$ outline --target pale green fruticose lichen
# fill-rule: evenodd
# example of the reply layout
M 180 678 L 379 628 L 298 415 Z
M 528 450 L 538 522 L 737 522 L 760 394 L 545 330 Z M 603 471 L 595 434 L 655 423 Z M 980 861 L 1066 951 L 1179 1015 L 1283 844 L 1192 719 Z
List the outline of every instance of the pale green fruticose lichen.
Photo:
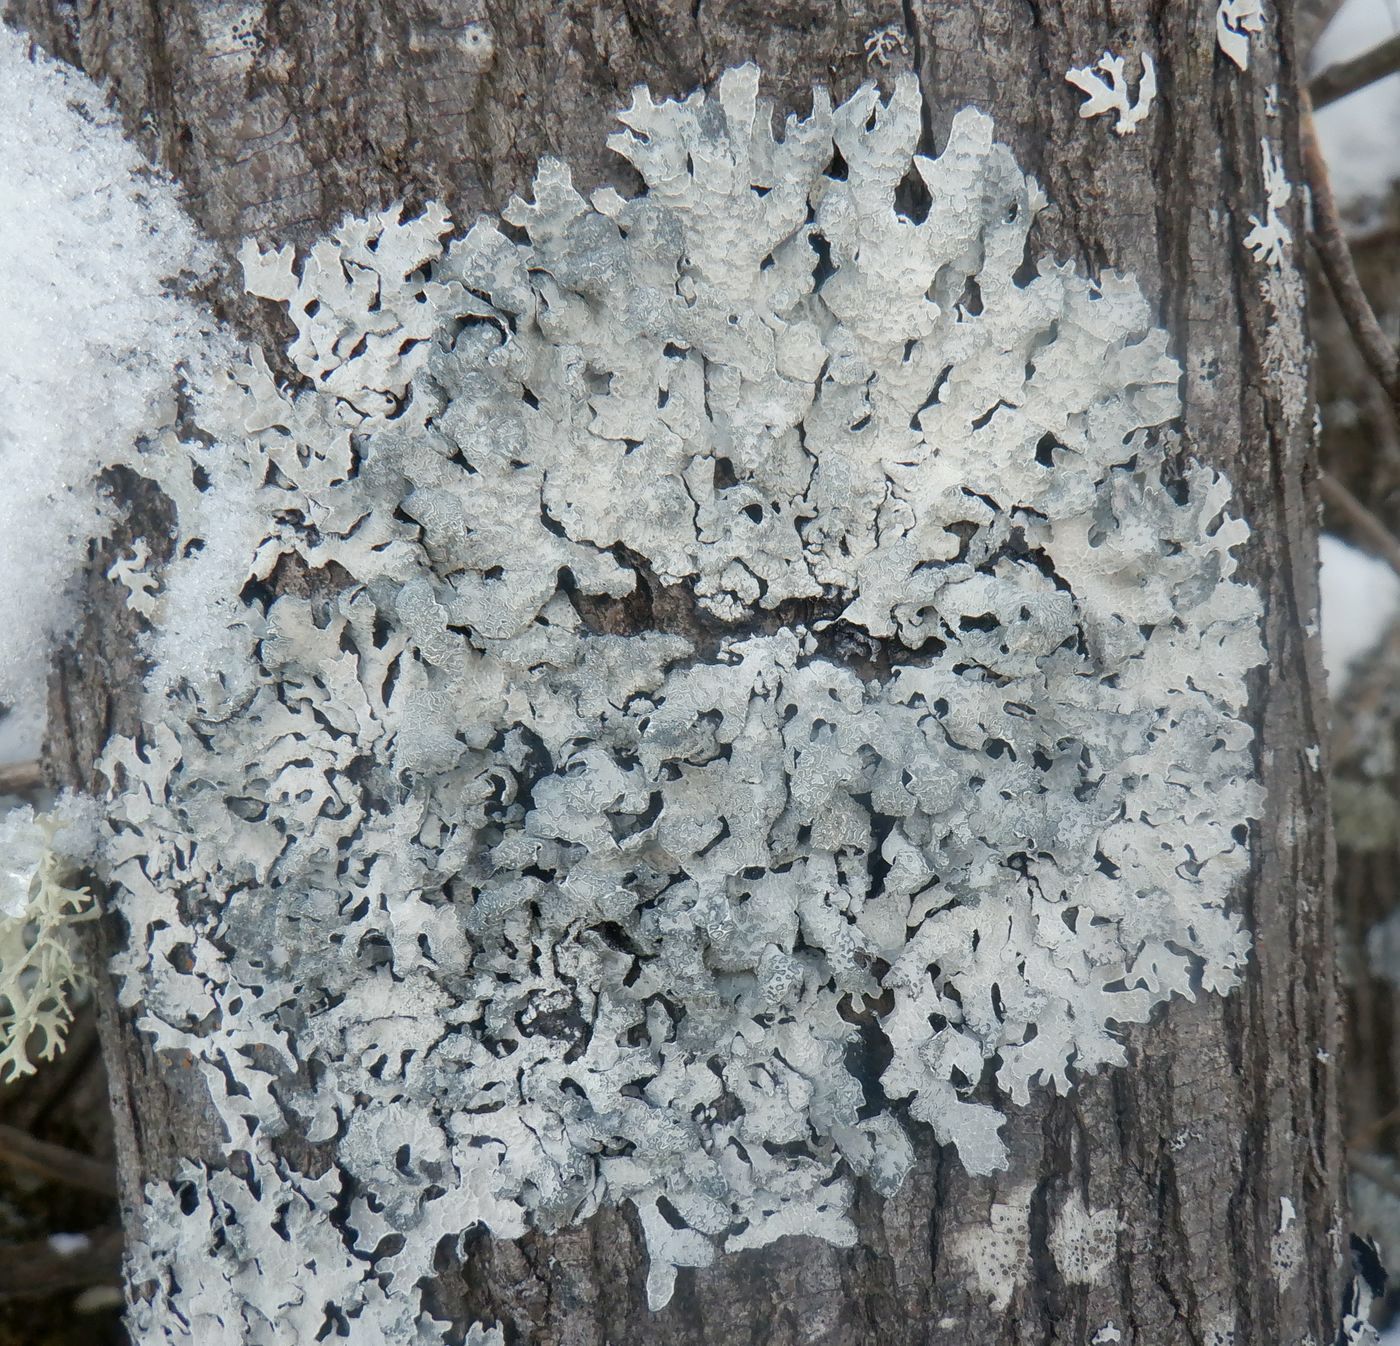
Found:
M 37 1060 L 51 1060 L 60 1050 L 73 1017 L 72 994 L 86 982 L 86 969 L 77 942 L 77 924 L 91 916 L 92 895 L 87 889 L 73 886 L 72 865 L 63 848 L 55 845 L 56 834 L 73 824 L 72 813 L 37 813 L 25 803 L 0 812 L 0 1082 L 35 1072 Z
M 667 1302 L 678 1270 L 799 1231 L 848 1245 L 853 1179 L 895 1192 L 924 1125 L 977 1174 L 1005 1165 L 1004 1108 L 1126 1056 L 1118 1032 L 1170 997 L 1233 987 L 1249 946 L 1227 903 L 1258 808 L 1244 676 L 1261 658 L 1258 597 L 1232 576 L 1246 527 L 1224 513 L 1230 487 L 1207 466 L 1176 467 L 1179 369 L 1134 280 L 1025 256 L 1041 196 L 977 110 L 959 112 L 938 158 L 918 156 L 919 87 L 902 78 L 887 103 L 869 85 L 834 110 L 823 92 L 775 138 L 753 66 L 726 73 L 716 94 L 656 105 L 642 88 L 610 143 L 645 179 L 643 194 L 577 193 L 564 164 L 543 162 L 532 194 L 451 242 L 445 213 L 350 220 L 308 254 L 245 252 L 250 287 L 290 306 L 299 386 L 280 388 L 258 352 L 193 399 L 204 436 L 155 443 L 138 466 L 160 482 L 179 513 L 173 560 L 153 580 L 147 732 L 111 746 L 108 869 L 131 940 L 116 962 L 123 1001 L 158 1048 L 191 1054 L 239 1160 L 152 1184 L 130 1272 L 140 1341 L 310 1342 L 332 1322 L 365 1342 L 439 1339 L 415 1292 L 444 1241 L 481 1225 L 501 1238 L 582 1221 L 602 1203 L 632 1202 L 648 1241 L 651 1303 Z M 313 1179 L 277 1155 L 290 1133 L 334 1156 Z M 913 173 L 931 198 L 926 219 L 901 213 L 899 187 Z M 310 577 L 279 597 L 261 583 L 291 563 Z M 863 1034 L 889 1059 L 878 1080 L 859 1073 Z M 643 612 L 681 613 L 648 631 Z

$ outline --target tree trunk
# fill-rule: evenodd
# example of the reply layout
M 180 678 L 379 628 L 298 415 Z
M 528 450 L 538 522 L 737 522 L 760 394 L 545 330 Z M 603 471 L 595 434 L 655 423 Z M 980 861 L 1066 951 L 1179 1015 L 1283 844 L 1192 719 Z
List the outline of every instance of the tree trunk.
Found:
M 1252 869 L 1233 897 L 1255 942 L 1241 990 L 1172 1003 L 1150 1026 L 1127 1032 L 1131 1063 L 1009 1109 L 1010 1170 L 976 1178 L 926 1131 L 917 1134 L 915 1167 L 892 1198 L 859 1184 L 853 1249 L 797 1236 L 684 1273 L 667 1308 L 648 1311 L 641 1230 L 629 1207 L 604 1209 L 580 1227 L 508 1241 L 475 1240 L 432 1290 L 438 1311 L 464 1323 L 502 1321 L 509 1341 L 625 1346 L 643 1343 L 1107 1343 L 1323 1346 L 1336 1336 L 1346 1245 L 1337 1114 L 1339 1036 L 1326 795 L 1314 750 L 1324 736 L 1317 657 L 1312 422 L 1300 311 L 1280 311 L 1242 241 L 1267 201 L 1260 141 L 1269 141 L 1295 179 L 1298 58 L 1288 0 L 1273 4 L 1243 74 L 1217 50 L 1214 5 L 1108 0 L 931 0 L 608 2 L 392 0 L 346 5 L 91 0 L 80 8 L 11 0 L 10 16 L 111 89 L 133 128 L 186 188 L 199 223 L 232 254 L 243 235 L 305 245 L 348 212 L 440 198 L 460 223 L 527 191 L 539 155 L 564 158 L 581 192 L 609 182 L 635 192 L 636 175 L 602 144 L 613 113 L 641 81 L 660 99 L 711 84 L 727 66 L 755 60 L 780 111 L 807 108 L 813 81 L 845 99 L 863 80 L 914 68 L 924 88 L 924 151 L 940 150 L 958 109 L 978 106 L 1053 203 L 1035 227 L 1034 248 L 1097 275 L 1114 269 L 1136 274 L 1184 370 L 1183 450 L 1228 475 L 1252 534 L 1242 566 L 1263 597 L 1267 663 L 1253 674 L 1251 711 L 1267 805 L 1254 829 Z M 139 1212 L 145 1182 L 173 1176 L 182 1158 L 221 1163 L 221 1135 L 201 1088 L 177 1058 L 156 1053 L 107 993 L 104 1030 L 127 1214 Z M 68 783 L 92 788 L 94 759 L 111 733 L 139 731 L 131 618 L 114 600 L 105 555 L 95 558 L 88 625 L 55 674 L 50 767 Z M 1105 51 L 1155 53 L 1161 92 L 1137 135 L 1114 137 L 1106 120 L 1083 120 L 1066 72 Z M 1075 1276 L 1063 1249 L 1066 1212 L 1077 1208 L 1108 1245 L 1101 1275 Z M 227 285 L 226 310 L 253 332 L 275 323 Z M 1295 279 L 1305 229 L 1298 190 L 1283 212 L 1296 244 L 1283 269 Z M 132 500 L 132 536 L 159 530 L 158 501 Z M 866 43 L 888 27 L 882 60 Z M 461 41 L 469 23 L 490 41 Z

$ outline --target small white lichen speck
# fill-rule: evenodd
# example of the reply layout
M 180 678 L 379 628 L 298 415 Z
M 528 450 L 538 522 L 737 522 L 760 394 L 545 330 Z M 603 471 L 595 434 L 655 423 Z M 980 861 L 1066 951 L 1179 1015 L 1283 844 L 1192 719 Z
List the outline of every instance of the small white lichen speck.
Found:
M 150 555 L 149 543 L 143 538 L 138 538 L 133 544 L 129 554 L 117 558 L 107 572 L 107 577 L 122 584 L 127 591 L 126 606 L 149 620 L 154 616 L 158 600 L 156 594 L 158 583 L 148 570 Z
M 213 613 L 197 646 L 160 621 L 143 736 L 111 746 L 108 866 L 130 934 L 121 995 L 159 1047 L 191 1054 L 244 1166 L 151 1185 L 137 1278 L 164 1288 L 132 1311 L 144 1341 L 231 1340 L 313 1340 L 327 1304 L 368 1341 L 432 1336 L 408 1290 L 431 1272 L 441 1242 L 480 1225 L 502 1239 L 579 1222 L 605 1202 L 632 1202 L 649 1245 L 651 1302 L 666 1302 L 678 1271 L 797 1232 L 849 1245 L 853 1175 L 895 1192 L 927 1127 L 977 1174 L 1006 1165 L 992 1079 L 1013 1103 L 1127 1057 L 1118 1032 L 1171 997 L 1232 988 L 1250 944 L 1227 905 L 1260 804 L 1244 710 L 1246 672 L 1261 660 L 1258 596 L 1233 576 L 1246 527 L 1226 513 L 1230 486 L 1176 443 L 1180 371 L 1134 280 L 1024 256 L 1041 195 L 977 110 L 958 112 L 940 157 L 918 155 L 920 90 L 909 76 L 833 108 L 824 92 L 776 138 L 753 66 L 726 72 L 715 94 L 658 104 L 641 88 L 611 143 L 647 184 L 640 196 L 577 193 L 564 164 L 542 162 L 532 193 L 448 244 L 446 214 L 348 221 L 297 265 L 290 252 L 244 253 L 251 286 L 290 306 L 301 386 L 279 388 L 259 354 L 196 399 L 206 435 L 149 457 L 180 517 L 159 607 Z M 1100 1213 L 1056 1226 L 1067 1275 L 1089 1275 L 1101 1256 Z M 335 1163 L 314 1181 L 277 1159 L 272 1140 L 287 1131 L 334 1147 Z M 924 219 L 901 214 L 896 191 L 912 173 L 932 200 Z M 284 563 L 309 572 L 304 591 L 275 597 L 262 582 Z
M 1298 1221 L 1296 1209 L 1290 1199 L 1281 1197 L 1279 1227 L 1272 1236 L 1270 1248 L 1270 1269 L 1276 1280 L 1286 1286 L 1295 1278 L 1304 1258 L 1302 1231 Z
M 906 35 L 902 27 L 896 24 L 888 24 L 874 31 L 864 40 L 867 64 L 877 64 L 888 69 L 896 55 L 907 57 L 909 53 Z
M 1243 242 L 1256 260 L 1276 269 L 1284 264 L 1292 240 L 1292 235 L 1280 213 L 1292 198 L 1292 187 L 1283 164 L 1271 143 L 1264 138 L 1260 143 L 1263 175 L 1266 197 L 1263 216 L 1249 216 L 1253 228 Z
M 1090 118 L 1112 112 L 1118 114 L 1113 130 L 1120 136 L 1135 133 L 1138 126 L 1148 115 L 1157 90 L 1155 65 L 1149 52 L 1141 54 L 1142 73 L 1135 100 L 1131 95 L 1125 71 L 1125 59 L 1106 51 L 1097 63 L 1069 70 L 1065 79 L 1089 96 L 1079 110 L 1080 118 Z M 1109 76 L 1106 82 L 1097 71 Z

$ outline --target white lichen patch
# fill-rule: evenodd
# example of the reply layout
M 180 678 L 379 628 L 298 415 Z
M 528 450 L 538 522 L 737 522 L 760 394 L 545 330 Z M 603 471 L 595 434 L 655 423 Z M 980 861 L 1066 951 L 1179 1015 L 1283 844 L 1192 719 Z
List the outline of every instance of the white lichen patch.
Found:
M 159 1049 L 190 1053 L 243 1167 L 151 1188 L 141 1277 L 163 1289 L 134 1312 L 146 1341 L 186 1340 L 191 1283 L 230 1340 L 265 1341 L 295 1305 L 377 1340 L 413 1340 L 417 1285 L 446 1241 L 481 1226 L 500 1238 L 579 1222 L 604 1203 L 631 1201 L 648 1242 L 650 1300 L 665 1303 L 678 1271 L 797 1232 L 848 1245 L 853 1177 L 896 1191 L 927 1128 L 977 1174 L 1006 1164 L 991 1080 L 1015 1102 L 1127 1057 L 1118 1031 L 1173 996 L 1232 988 L 1250 944 L 1227 904 L 1259 806 L 1244 676 L 1261 658 L 1258 596 L 1233 575 L 1246 528 L 1227 514 L 1229 484 L 1178 452 L 1179 370 L 1134 280 L 1024 256 L 1041 194 L 976 110 L 958 113 L 941 157 L 919 156 L 920 94 L 912 77 L 788 121 L 777 138 L 748 66 L 679 104 L 638 94 L 612 144 L 644 178 L 643 194 L 577 193 L 563 164 L 542 163 L 532 193 L 448 244 L 445 214 L 349 221 L 309 254 L 245 252 L 251 285 L 290 306 L 299 385 L 279 388 L 258 354 L 194 398 L 205 434 L 148 456 L 180 519 L 157 610 L 146 732 L 108 751 L 112 827 L 105 859 L 130 931 L 120 994 Z M 1056 1225 L 1066 1277 L 1097 1274 L 1105 1215 L 1081 1211 Z M 246 1209 L 249 1174 L 300 1222 L 296 1257 Z M 288 1131 L 335 1152 L 314 1183 L 275 1156 Z M 913 174 L 932 202 L 917 220 L 897 206 Z M 241 1310 L 251 1267 L 288 1267 Z M 1023 1217 L 1011 1201 L 1001 1219 L 1008 1249 Z M 197 642 L 166 613 L 203 615 Z
M 1271 142 L 1266 138 L 1260 140 L 1261 168 L 1265 199 L 1261 214 L 1248 216 L 1252 227 L 1243 244 L 1263 270 L 1259 291 L 1272 317 L 1264 337 L 1266 366 L 1282 392 L 1285 413 L 1292 424 L 1300 424 L 1307 412 L 1305 381 L 1295 375 L 1307 362 L 1307 340 L 1303 322 L 1305 299 L 1302 278 L 1293 258 L 1294 237 L 1284 214 L 1294 195 L 1285 165 Z
M 258 0 L 223 0 L 223 3 L 207 4 L 194 7 L 192 17 L 198 29 L 207 57 L 215 63 L 220 77 L 227 77 L 231 68 L 244 71 L 253 66 L 265 42 L 265 5 Z
M 1219 0 L 1216 15 L 1216 37 L 1220 50 L 1241 70 L 1248 69 L 1251 36 L 1262 31 L 1264 24 L 1262 0 Z
M 456 35 L 456 42 L 467 61 L 468 65 L 480 70 L 488 69 L 494 62 L 496 53 L 494 36 L 488 26 L 479 22 L 471 22 L 462 27 Z
M 1087 1206 L 1081 1193 L 1073 1189 L 1056 1212 L 1049 1237 L 1049 1247 L 1059 1273 L 1069 1285 L 1089 1285 L 1098 1281 L 1115 1261 L 1117 1253 L 1117 1216 L 1111 1209 L 1092 1209 Z
M 910 55 L 906 35 L 902 27 L 896 24 L 888 24 L 877 29 L 867 36 L 864 43 L 867 64 L 880 66 L 886 68 L 890 67 L 897 56 L 906 58 Z
M 1245 240 L 1245 246 L 1256 260 L 1274 268 L 1281 267 L 1288 256 L 1293 237 L 1281 213 L 1292 197 L 1292 187 L 1283 164 L 1270 141 L 1263 139 L 1260 143 L 1262 168 L 1265 191 L 1265 203 L 1262 216 L 1249 216 L 1253 228 Z
M 1132 94 L 1125 70 L 1126 59 L 1105 51 L 1098 62 L 1069 70 L 1065 79 L 1089 96 L 1079 109 L 1079 116 L 1085 119 L 1116 112 L 1114 131 L 1120 136 L 1135 133 L 1139 124 L 1149 115 L 1157 90 L 1155 65 L 1149 52 L 1141 53 L 1141 73 L 1136 96 Z
M 155 615 L 158 600 L 157 596 L 158 582 L 149 571 L 150 555 L 149 545 L 145 539 L 139 537 L 133 544 L 129 553 L 118 557 L 107 571 L 107 578 L 123 585 L 127 592 L 126 605 L 149 620 Z
M 1030 1261 L 1029 1232 L 1029 1212 L 1036 1185 L 1032 1181 L 1001 1194 L 992 1203 L 986 1220 L 965 1226 L 955 1234 L 954 1257 L 969 1268 L 972 1286 L 989 1300 L 994 1311 L 1000 1314 L 1008 1308 L 1017 1287 L 1025 1281 Z
M 1296 1209 L 1290 1199 L 1281 1197 L 1279 1225 L 1271 1238 L 1270 1251 L 1270 1268 L 1274 1278 L 1285 1288 L 1296 1276 L 1304 1258 L 1302 1227 L 1298 1221 Z

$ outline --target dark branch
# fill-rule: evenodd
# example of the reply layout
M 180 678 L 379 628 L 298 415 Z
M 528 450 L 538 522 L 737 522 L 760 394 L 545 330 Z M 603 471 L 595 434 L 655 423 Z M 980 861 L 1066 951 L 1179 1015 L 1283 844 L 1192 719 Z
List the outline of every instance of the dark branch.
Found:
M 1381 520 L 1336 479 L 1324 472 L 1318 478 L 1319 489 L 1325 501 L 1344 515 L 1356 530 L 1396 573 L 1400 575 L 1400 542 Z
M 32 1172 L 50 1181 L 81 1188 L 108 1196 L 116 1196 L 115 1174 L 111 1166 L 93 1158 L 38 1139 L 17 1128 L 0 1124 L 0 1163 Z
M 43 784 L 41 770 L 38 762 L 27 762 L 0 766 L 0 795 L 28 793 L 38 790 Z
M 1329 175 L 1317 140 L 1312 115 L 1305 102 L 1301 124 L 1301 143 L 1304 166 L 1311 190 L 1313 217 L 1312 241 L 1331 289 L 1363 359 L 1393 400 L 1397 387 L 1397 354 L 1393 344 L 1382 330 L 1358 277 L 1332 192 Z
M 1309 91 L 1314 109 L 1321 108 L 1400 70 L 1400 33 L 1357 57 L 1330 65 L 1310 82 Z
M 118 1229 L 105 1228 L 87 1233 L 85 1243 L 55 1247 L 53 1241 L 45 1239 L 25 1243 L 0 1246 L 0 1301 L 41 1297 L 67 1290 L 79 1290 L 96 1284 L 120 1284 L 122 1232 Z

